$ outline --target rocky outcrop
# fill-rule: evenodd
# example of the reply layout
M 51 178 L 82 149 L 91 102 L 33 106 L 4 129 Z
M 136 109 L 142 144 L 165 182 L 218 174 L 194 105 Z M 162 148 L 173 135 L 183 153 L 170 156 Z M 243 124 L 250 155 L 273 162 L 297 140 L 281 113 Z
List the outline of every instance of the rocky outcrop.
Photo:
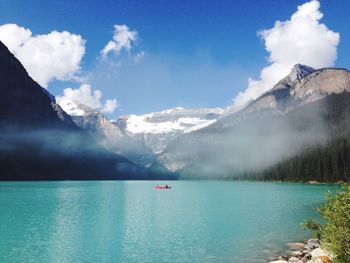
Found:
M 299 102 L 304 104 L 310 102 L 318 100 L 326 96 L 333 94 L 338 94 L 350 91 L 350 72 L 345 69 L 340 69 L 324 68 L 326 69 L 321 69 L 314 72 L 301 79 L 290 92 L 290 96 Z
M 268 262 L 270 263 L 332 263 L 332 255 L 321 248 L 320 245 L 319 241 L 314 239 L 310 239 L 304 244 L 302 243 L 298 250 L 291 251 L 287 252 L 285 256 L 281 256 L 276 260 Z M 295 248 L 294 243 L 291 243 L 292 247 L 290 248 Z M 300 243 L 296 244 L 300 245 Z

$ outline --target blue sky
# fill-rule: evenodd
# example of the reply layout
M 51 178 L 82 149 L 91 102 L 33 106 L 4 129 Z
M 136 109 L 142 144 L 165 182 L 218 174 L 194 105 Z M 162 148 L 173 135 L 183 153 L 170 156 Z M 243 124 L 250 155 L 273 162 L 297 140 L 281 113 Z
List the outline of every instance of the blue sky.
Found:
M 38 1 L 0 0 L 0 25 L 12 23 L 31 30 L 33 34 L 47 34 L 53 30 L 64 31 L 80 35 L 85 39 L 85 54 L 81 62 L 81 74 L 89 77 L 88 81 L 92 88 L 101 90 L 104 99 L 116 98 L 120 107 L 114 112 L 107 115 L 111 117 L 133 113 L 137 114 L 161 110 L 177 106 L 190 107 L 225 107 L 230 105 L 234 97 L 248 86 L 248 78 L 258 79 L 262 68 L 268 65 L 267 58 L 270 54 L 265 50 L 264 41 L 256 35 L 259 30 L 272 28 L 276 20 L 284 21 L 289 19 L 298 6 L 307 1 L 277 0 L 253 1 L 135 1 Z M 338 57 L 334 66 L 350 68 L 350 29 L 349 24 L 350 2 L 345 0 L 321 0 L 321 10 L 324 15 L 321 21 L 331 30 L 340 34 L 340 41 L 337 47 Z M 131 62 L 130 56 L 124 51 L 118 56 L 111 56 L 108 64 L 99 62 L 100 50 L 113 38 L 113 25 L 125 25 L 138 33 L 138 39 L 133 45 L 131 53 L 145 52 L 145 56 L 137 63 Z M 48 88 L 54 95 L 60 95 L 65 87 L 78 88 L 81 83 L 74 81 L 60 81 L 56 80 L 49 83 Z

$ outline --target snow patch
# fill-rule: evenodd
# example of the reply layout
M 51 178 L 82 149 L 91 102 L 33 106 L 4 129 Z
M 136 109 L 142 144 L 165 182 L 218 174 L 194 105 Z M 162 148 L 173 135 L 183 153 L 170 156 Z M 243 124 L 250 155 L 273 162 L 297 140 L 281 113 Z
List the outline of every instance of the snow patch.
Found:
M 141 115 L 130 115 L 126 117 L 125 116 L 127 127 L 126 126 L 127 131 L 133 134 L 156 134 L 179 133 L 188 133 L 205 127 L 215 122 L 216 118 L 212 119 L 208 119 L 204 116 L 211 113 L 217 114 L 221 114 L 223 110 L 219 108 L 215 109 L 211 111 L 207 109 L 201 109 L 205 112 L 196 113 L 192 112 L 188 113 L 187 111 L 192 111 L 179 107 L 175 108 L 158 112 Z
M 79 107 L 79 105 L 73 101 L 67 100 L 61 100 L 59 104 L 62 109 L 68 114 L 72 116 L 81 116 L 85 115 L 85 111 Z

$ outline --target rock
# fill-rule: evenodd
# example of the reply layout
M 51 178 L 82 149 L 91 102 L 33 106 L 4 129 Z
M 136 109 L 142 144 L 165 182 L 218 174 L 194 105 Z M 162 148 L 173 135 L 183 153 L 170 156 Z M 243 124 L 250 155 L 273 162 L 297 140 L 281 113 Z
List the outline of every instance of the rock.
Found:
M 304 248 L 305 244 L 303 243 L 287 243 L 288 248 L 292 250 L 296 250 Z
M 291 257 L 290 259 L 289 257 L 288 263 L 303 263 L 299 258 L 295 257 Z
M 304 256 L 305 258 L 310 259 L 312 258 L 311 253 L 307 252 Z
M 331 263 L 331 260 L 327 257 L 329 256 L 322 256 L 317 259 L 321 259 L 323 263 Z
M 314 239 L 308 240 L 306 245 L 299 243 L 288 243 L 287 246 L 291 249 L 296 249 L 295 251 L 291 251 L 287 252 L 290 257 L 279 256 L 277 260 L 268 263 L 332 263 L 332 255 L 320 248 L 320 244 L 318 240 Z
M 304 250 L 305 249 L 310 252 L 315 248 L 311 245 L 308 245 L 308 244 L 304 246 Z
M 311 253 L 312 259 L 316 259 L 321 257 L 324 256 L 328 257 L 328 255 L 324 250 L 320 248 L 318 248 L 314 249 Z
M 314 239 L 310 239 L 307 241 L 307 245 L 312 247 L 315 248 L 319 248 L 320 246 L 320 244 L 318 240 Z
M 290 253 L 290 255 L 295 257 L 300 256 L 304 255 L 303 254 L 303 252 L 298 250 L 296 251 L 294 251 Z
M 332 262 L 331 257 L 327 252 L 320 248 L 315 248 L 311 253 L 312 258 L 312 262 L 319 263 L 330 263 Z
M 321 260 L 323 259 L 318 258 L 316 259 L 307 261 L 307 263 L 325 263 Z

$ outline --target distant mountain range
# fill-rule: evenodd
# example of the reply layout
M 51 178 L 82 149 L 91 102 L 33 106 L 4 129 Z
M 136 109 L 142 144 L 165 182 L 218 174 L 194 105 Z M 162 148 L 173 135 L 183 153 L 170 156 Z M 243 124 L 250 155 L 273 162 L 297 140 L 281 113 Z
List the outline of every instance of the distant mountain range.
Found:
M 209 109 L 186 109 L 179 107 L 163 111 L 140 115 L 132 115 L 122 116 L 116 120 L 109 120 L 102 113 L 83 104 L 77 101 L 72 101 L 62 100 L 59 105 L 71 116 L 74 123 L 94 136 L 112 150 L 119 153 L 135 158 L 135 155 L 148 155 L 148 163 L 142 163 L 150 165 L 156 156 L 164 150 L 168 143 L 180 135 L 192 132 L 203 128 L 213 123 L 223 116 L 224 110 L 219 108 Z
M 344 69 L 326 68 L 316 70 L 308 66 L 297 64 L 292 69 L 289 75 L 280 81 L 270 90 L 237 112 L 226 109 L 192 109 L 176 108 L 138 116 L 134 115 L 124 116 L 114 121 L 110 121 L 101 113 L 76 102 L 70 102 L 66 105 L 61 105 L 72 117 L 73 121 L 80 127 L 87 130 L 108 148 L 115 152 L 121 153 L 137 163 L 141 164 L 163 173 L 173 173 L 182 178 L 228 178 L 233 179 L 247 177 L 251 179 L 257 177 L 262 178 L 262 173 L 267 178 L 272 177 L 266 171 L 272 167 L 310 149 L 310 147 L 324 147 L 336 139 L 343 138 L 346 131 L 350 131 L 349 127 L 343 127 L 348 121 L 345 108 L 336 109 L 338 99 L 346 99 L 350 88 L 348 71 Z M 344 180 L 344 173 L 337 176 L 323 176 L 322 180 Z M 302 170 L 294 177 L 299 179 L 303 177 L 300 173 L 308 173 Z M 343 117 L 335 123 L 335 113 Z M 321 180 L 314 175 L 307 179 Z M 347 169 L 345 163 L 341 169 Z M 288 179 L 293 180 L 293 176 Z
M 52 179 L 184 179 L 202 178 L 218 179 L 303 180 L 336 181 L 347 180 L 350 160 L 350 72 L 345 69 L 325 68 L 317 70 L 307 66 L 298 64 L 293 67 L 290 73 L 267 92 L 236 113 L 229 108 L 197 109 L 172 108 L 168 110 L 140 115 L 123 116 L 115 120 L 110 120 L 100 112 L 77 101 L 62 100 L 59 106 L 52 95 L 31 79 L 24 68 L 0 41 L 0 164 L 2 180 Z
M 170 141 L 174 139 L 181 134 L 188 133 L 201 129 L 213 123 L 222 116 L 223 110 L 219 108 L 207 109 L 208 108 L 192 109 L 186 109 L 179 107 L 175 108 L 168 110 L 141 115 L 132 115 L 124 116 L 112 122 L 121 129 L 122 129 L 124 133 L 130 137 L 138 138 L 142 138 L 146 146 L 150 148 L 156 155 L 163 151 Z

